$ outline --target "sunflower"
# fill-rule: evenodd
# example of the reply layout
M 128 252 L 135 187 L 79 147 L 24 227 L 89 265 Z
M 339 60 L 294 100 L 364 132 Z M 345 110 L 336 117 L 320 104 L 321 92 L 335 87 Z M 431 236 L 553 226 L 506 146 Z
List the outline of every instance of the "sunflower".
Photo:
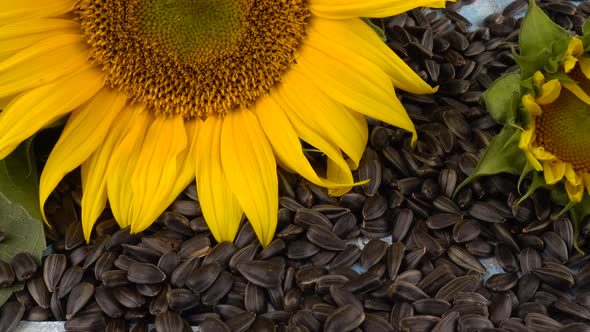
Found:
M 590 141 L 590 134 L 587 130 L 590 126 L 590 98 L 586 91 L 590 91 L 590 67 L 584 66 L 590 60 L 584 56 L 582 42 L 577 38 L 572 38 L 562 65 L 563 72 L 567 74 L 567 80 L 552 79 L 546 82 L 544 76 L 539 70 L 535 73 L 532 80 L 534 89 L 532 93 L 525 94 L 522 98 L 523 109 L 529 114 L 530 120 L 520 137 L 519 146 L 525 153 L 529 164 L 538 172 L 542 172 L 546 185 L 552 185 L 564 180 L 566 192 L 571 202 L 578 203 L 582 201 L 585 188 L 590 193 L 590 152 L 588 148 Z
M 6 157 L 23 141 L 63 116 L 70 114 L 64 129 L 48 159 L 40 179 L 40 209 L 65 174 L 81 165 L 82 184 L 81 219 L 86 240 L 107 202 L 117 223 L 135 233 L 147 228 L 195 177 L 201 209 L 216 241 L 233 241 L 243 213 L 249 219 L 261 243 L 267 246 L 276 230 L 278 201 L 277 165 L 299 174 L 311 182 L 329 188 L 331 195 L 343 195 L 354 183 L 351 171 L 357 168 L 368 138 L 365 115 L 407 130 L 416 138 L 416 130 L 394 92 L 394 86 L 418 95 L 435 91 L 394 54 L 360 17 L 383 17 L 398 14 L 420 6 L 444 7 L 445 0 L 172 0 L 1 0 L 0 9 L 0 158 Z M 326 173 L 319 176 L 303 154 L 302 140 L 327 156 Z

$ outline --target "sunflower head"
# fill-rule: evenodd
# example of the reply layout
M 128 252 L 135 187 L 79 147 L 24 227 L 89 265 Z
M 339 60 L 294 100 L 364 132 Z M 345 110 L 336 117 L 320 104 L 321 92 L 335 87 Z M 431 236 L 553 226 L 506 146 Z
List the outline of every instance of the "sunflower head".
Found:
M 555 202 L 564 206 L 564 211 L 570 210 L 574 220 L 579 220 L 590 213 L 590 186 L 590 99 L 590 23 L 584 24 L 584 36 L 574 36 L 551 21 L 535 3 L 531 0 L 520 30 L 519 53 L 514 56 L 521 70 L 517 73 L 510 73 L 498 79 L 483 95 L 487 109 L 497 121 L 505 126 L 492 142 L 473 173 L 462 185 L 480 176 L 504 172 L 520 175 L 520 181 L 530 177 L 531 184 L 521 201 L 541 187 L 550 189 Z

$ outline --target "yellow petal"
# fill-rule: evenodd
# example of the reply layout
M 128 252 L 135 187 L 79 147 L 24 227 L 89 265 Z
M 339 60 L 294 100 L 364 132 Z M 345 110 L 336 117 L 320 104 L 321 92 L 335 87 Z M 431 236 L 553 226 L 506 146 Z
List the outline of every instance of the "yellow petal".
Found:
M 584 186 L 583 184 L 579 184 L 577 185 L 573 184 L 568 181 L 566 181 L 565 185 L 566 191 L 571 202 L 576 203 L 577 203 L 581 202 L 583 197 L 584 191 Z
M 175 187 L 171 190 L 174 192 L 180 192 L 185 189 L 188 185 L 194 181 L 196 172 L 196 160 L 197 138 L 199 134 L 201 126 L 203 122 L 201 119 L 195 119 L 191 120 L 185 120 L 185 127 L 188 147 L 179 155 L 177 165 L 178 170 L 177 173 L 177 178 L 175 182 Z M 169 205 L 173 202 L 176 197 L 170 197 Z
M 104 85 L 104 74 L 93 67 L 87 67 L 78 72 L 58 80 L 54 84 L 46 85 L 24 93 L 11 102 L 0 114 L 0 160 L 11 152 L 22 142 L 47 124 L 51 123 L 88 100 L 98 92 Z
M 528 94 L 527 94 L 522 97 L 522 103 L 525 109 L 535 116 L 539 116 L 542 114 L 542 110 L 540 106 L 537 103 L 532 95 Z
M 332 46 L 317 39 L 305 41 L 301 51 L 301 55 L 298 59 L 298 64 L 293 66 L 291 70 L 302 70 L 307 77 L 333 99 L 358 112 L 406 130 L 412 133 L 412 142 L 416 141 L 417 135 L 413 124 L 401 103 L 397 98 L 393 87 L 387 75 L 379 68 L 361 57 L 345 52 L 334 53 Z
M 45 18 L 58 16 L 64 14 L 73 10 L 77 1 L 73 0 L 52 0 L 48 1 L 30 0 L 4 0 L 0 2 L 0 24 L 7 24 L 16 21 L 32 18 Z
M 106 175 L 107 183 L 107 189 L 111 210 L 114 217 L 122 228 L 126 227 L 130 225 L 134 215 L 133 206 L 134 197 L 133 192 L 130 187 L 130 180 L 138 162 L 141 147 L 148 129 L 154 118 L 149 111 L 144 110 L 145 105 L 136 104 L 131 111 L 133 114 L 125 135 L 113 152 L 108 166 Z
M 535 100 L 539 105 L 544 105 L 552 103 L 559 97 L 561 89 L 561 84 L 556 78 L 547 82 L 542 85 L 541 94 Z
M 272 147 L 274 154 L 278 161 L 289 169 L 301 175 L 312 183 L 325 187 L 332 187 L 343 186 L 350 187 L 350 182 L 343 184 L 336 183 L 320 177 L 316 173 L 305 156 L 302 151 L 302 146 L 296 131 L 281 107 L 275 100 L 268 96 L 260 98 L 255 109 L 255 113 Z
M 50 155 L 41 174 L 39 187 L 41 211 L 46 222 L 43 206 L 48 197 L 65 175 L 83 163 L 103 142 L 114 119 L 126 103 L 126 98 L 123 94 L 119 94 L 110 89 L 103 89 L 88 103 L 80 109 L 73 112 Z
M 543 163 L 545 182 L 550 185 L 558 182 L 564 177 L 565 171 L 565 163 L 559 160 L 555 160 L 545 161 Z
M 585 76 L 586 78 L 590 80 L 590 58 L 586 57 L 581 57 L 579 60 L 580 69 Z
M 237 234 L 243 212 L 241 207 L 228 184 L 225 174 L 222 170 L 221 157 L 221 131 L 224 120 L 217 116 L 209 116 L 204 123 L 197 141 L 196 164 L 196 175 L 197 189 L 200 205 L 205 219 L 213 236 L 217 242 L 221 242 L 225 241 L 232 242 Z
M 32 19 L 21 21 L 6 25 L 0 27 L 0 62 L 9 56 L 23 49 L 48 38 L 61 34 L 70 34 L 79 31 L 80 27 L 78 23 L 71 20 L 59 19 Z
M 570 163 L 566 163 L 565 176 L 569 183 L 570 183 L 575 186 L 582 184 L 582 180 L 581 176 L 579 176 L 573 168 L 573 167 Z
M 319 89 L 304 75 L 296 71 L 290 71 L 283 76 L 282 83 L 278 86 L 276 90 L 288 104 L 286 107 L 290 107 L 292 111 L 298 114 L 301 118 L 306 119 L 307 124 L 333 144 L 338 147 L 348 156 L 352 159 L 355 168 L 357 167 L 364 152 L 368 137 L 368 128 L 365 120 L 359 123 L 355 117 L 340 103 L 330 98 Z
M 530 148 L 530 144 L 534 141 L 535 137 L 535 126 L 534 121 L 530 121 L 532 122 L 529 124 L 530 128 L 526 129 L 521 132 L 521 134 L 519 142 L 519 148 L 524 149 L 528 149 Z
M 589 105 L 590 105 L 590 96 L 581 88 L 580 88 L 578 84 L 574 83 L 566 82 L 562 82 L 563 87 L 564 87 L 568 90 L 585 103 Z
M 420 7 L 444 8 L 446 1 L 442 0 L 415 0 L 411 1 L 405 0 L 366 0 L 362 1 L 354 0 L 309 0 L 308 8 L 316 15 L 322 17 L 330 19 L 344 19 L 362 17 L 384 17 L 396 15 Z
M 283 107 L 283 110 L 288 117 L 297 134 L 300 138 L 316 148 L 326 155 L 330 161 L 334 163 L 334 165 L 340 168 L 340 172 L 346 172 L 350 171 L 350 167 L 344 159 L 340 150 L 334 146 L 334 144 L 327 140 L 322 133 L 316 132 L 308 123 L 307 119 L 301 117 L 299 113 L 294 110 L 290 107 Z M 278 93 L 272 93 L 271 95 L 276 101 L 277 105 L 288 105 L 288 101 L 283 99 Z M 350 181 L 351 182 L 336 182 L 342 185 L 347 185 L 352 186 L 354 182 Z
M 168 117 L 159 116 L 151 123 L 141 147 L 136 166 L 130 179 L 130 186 L 133 193 L 133 216 L 131 222 L 131 233 L 137 233 L 147 229 L 168 206 L 170 197 L 177 197 L 181 191 L 172 192 L 177 177 L 178 165 L 178 157 L 187 148 L 187 137 L 182 116 L 176 115 Z
M 556 156 L 543 148 L 545 147 L 540 146 L 536 146 L 531 149 L 531 151 L 535 157 L 539 160 L 545 161 L 548 160 L 552 160 L 556 159 Z
M 350 168 L 344 168 L 340 167 L 331 160 L 333 159 L 327 159 L 327 171 L 326 173 L 328 180 L 338 183 L 352 183 L 354 182 L 352 174 Z M 334 187 L 328 188 L 328 194 L 331 196 L 342 196 L 348 192 L 353 188 L 350 186 L 346 187 Z
M 33 45 L 0 62 L 0 97 L 9 96 L 33 88 L 52 83 L 59 78 L 75 72 L 88 63 L 88 54 L 87 47 L 84 46 L 81 34 L 75 34 L 73 35 L 61 35 L 49 38 Z
M 360 19 L 336 20 L 331 20 L 318 18 L 310 21 L 312 30 L 308 29 L 309 37 L 316 38 L 322 37 L 330 41 L 346 48 L 346 52 L 355 52 L 366 59 L 380 67 L 384 72 L 388 74 L 394 85 L 394 86 L 406 91 L 417 94 L 423 94 L 434 93 L 437 89 L 431 87 L 425 82 L 395 53 L 382 41 L 372 28 Z
M 278 202 L 278 183 L 275 159 L 270 146 L 258 121 L 252 112 L 245 110 L 237 110 L 228 113 L 223 120 L 221 135 L 221 159 L 223 171 L 230 187 L 249 220 L 262 245 L 266 246 L 272 241 L 277 224 Z
M 583 44 L 581 40 L 573 36 L 568 45 L 566 56 L 564 60 L 564 70 L 567 74 L 573 69 L 578 61 L 578 58 L 582 56 L 584 52 Z
M 524 150 L 525 155 L 530 165 L 537 171 L 542 171 L 543 169 L 543 167 L 537 158 L 528 150 Z
M 536 86 L 540 86 L 544 84 L 545 80 L 544 81 L 544 76 L 541 71 L 536 71 L 533 76 L 533 82 Z
M 133 119 L 133 112 L 129 109 L 123 109 L 114 120 L 104 141 L 92 155 L 81 165 L 81 176 L 83 193 L 81 203 L 81 219 L 85 240 L 89 241 L 93 226 L 105 207 L 107 200 L 106 177 L 107 168 L 110 160 L 115 149 L 126 135 Z

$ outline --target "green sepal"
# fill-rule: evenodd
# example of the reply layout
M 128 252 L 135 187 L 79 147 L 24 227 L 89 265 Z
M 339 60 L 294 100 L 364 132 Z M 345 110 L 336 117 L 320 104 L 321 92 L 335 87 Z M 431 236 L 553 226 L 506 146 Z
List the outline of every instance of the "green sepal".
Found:
M 525 56 L 513 53 L 515 61 L 518 65 L 521 72 L 522 78 L 528 78 L 532 76 L 535 72 L 539 71 L 543 71 L 545 66 L 550 58 L 550 54 L 549 49 L 543 49 L 540 53 L 533 55 L 529 56 Z
M 506 124 L 514 124 L 516 119 L 518 107 L 520 103 L 520 74 L 513 72 L 505 75 L 498 79 L 483 93 L 483 97 L 488 113 L 498 122 Z
M 527 57 L 536 55 L 547 49 L 551 50 L 554 41 L 569 37 L 569 32 L 553 22 L 536 4 L 534 0 L 529 0 L 529 8 L 522 22 L 520 30 L 519 43 L 520 51 L 522 56 Z
M 570 78 L 568 74 L 567 74 L 563 71 L 558 71 L 560 72 L 552 73 L 547 73 L 545 76 L 546 81 L 556 79 L 562 82 L 576 83 L 576 81 L 575 81 Z
M 583 34 L 586 35 L 590 35 L 590 18 L 584 22 L 584 23 L 582 27 Z
M 520 204 L 523 201 L 532 195 L 537 189 L 547 187 L 546 183 L 543 176 L 542 176 L 540 172 L 534 171 L 533 170 L 532 180 L 530 185 L 526 192 L 516 203 L 516 205 Z M 524 170 L 519 180 L 518 187 L 520 190 L 521 181 L 525 175 L 522 175 L 526 173 L 525 172 Z M 534 169 L 531 167 L 529 163 L 527 163 L 527 168 L 530 167 L 529 171 Z
M 366 24 L 374 30 L 383 41 L 386 41 L 387 39 L 387 38 L 382 28 L 376 25 L 368 18 L 361 18 Z
M 511 126 L 505 126 L 492 140 L 473 171 L 455 190 L 454 195 L 461 190 L 464 186 L 480 177 L 490 175 L 501 173 L 520 174 L 526 164 L 526 158 L 524 154 L 518 146 L 521 131 Z

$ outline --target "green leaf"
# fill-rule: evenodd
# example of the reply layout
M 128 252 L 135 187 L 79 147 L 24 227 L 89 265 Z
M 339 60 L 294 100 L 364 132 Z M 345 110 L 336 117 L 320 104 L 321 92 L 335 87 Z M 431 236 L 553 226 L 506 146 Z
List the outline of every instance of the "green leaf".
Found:
M 466 185 L 480 177 L 485 176 L 492 175 L 504 172 L 512 174 L 520 174 L 526 165 L 526 158 L 521 149 L 517 146 L 520 139 L 520 130 L 510 126 L 505 126 L 493 139 L 471 174 L 455 189 L 455 194 Z
M 526 57 L 538 54 L 547 48 L 551 49 L 553 41 L 569 37 L 569 33 L 551 20 L 536 4 L 534 0 L 529 0 L 529 8 L 523 20 L 520 31 L 519 42 L 521 55 Z
M 0 162 L 0 231 L 6 233 L 6 239 L 0 243 L 0 260 L 9 262 L 15 254 L 25 251 L 30 252 L 40 264 L 42 252 L 46 246 L 42 219 L 39 207 L 38 194 L 38 183 L 36 169 L 29 164 L 30 158 L 27 152 L 26 144 L 23 144 L 9 156 Z M 17 284 L 10 288 L 0 288 L 0 305 L 4 303 L 14 291 L 22 289 L 23 284 Z
M 514 123 L 516 118 L 517 110 L 520 103 L 520 74 L 512 72 L 505 75 L 498 79 L 484 92 L 483 96 L 486 107 L 491 116 L 497 121 L 506 124 Z
M 375 31 L 384 42 L 385 40 L 386 42 L 387 38 L 382 28 L 376 25 L 368 18 L 360 18 Z
M 582 29 L 584 35 L 590 35 L 590 18 L 584 22 Z

